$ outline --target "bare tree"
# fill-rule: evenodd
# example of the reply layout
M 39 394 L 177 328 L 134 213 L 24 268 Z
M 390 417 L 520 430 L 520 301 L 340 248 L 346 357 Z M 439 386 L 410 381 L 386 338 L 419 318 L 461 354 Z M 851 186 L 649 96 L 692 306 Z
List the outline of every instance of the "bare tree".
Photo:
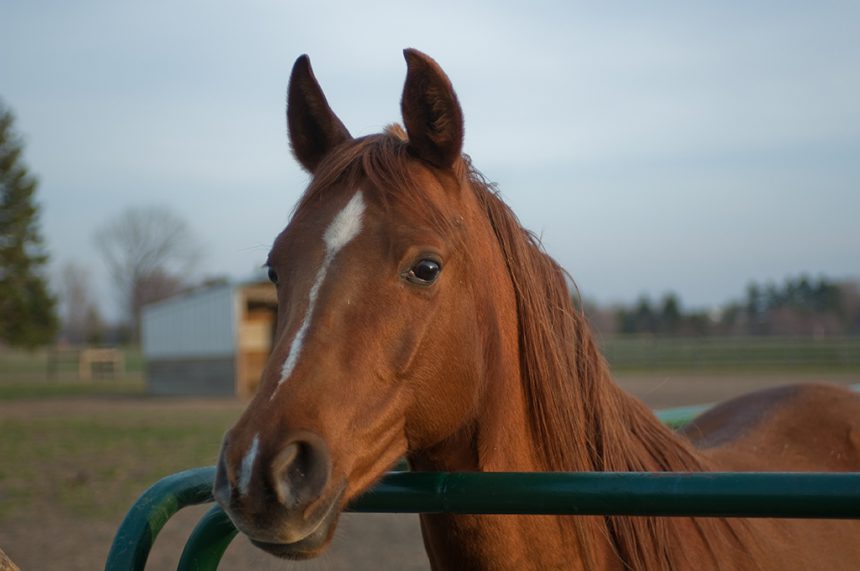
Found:
M 184 276 L 189 274 L 198 256 L 199 248 L 196 240 L 186 222 L 166 207 L 158 206 L 129 208 L 98 230 L 95 235 L 95 242 L 104 259 L 113 281 L 121 304 L 127 318 L 132 341 L 139 340 L 141 308 L 145 305 L 171 296 L 182 290 L 186 283 Z
M 98 305 L 94 299 L 89 269 L 73 262 L 69 262 L 63 267 L 58 288 L 61 305 L 62 335 L 71 343 L 96 343 L 100 341 L 103 333 L 103 323 Z

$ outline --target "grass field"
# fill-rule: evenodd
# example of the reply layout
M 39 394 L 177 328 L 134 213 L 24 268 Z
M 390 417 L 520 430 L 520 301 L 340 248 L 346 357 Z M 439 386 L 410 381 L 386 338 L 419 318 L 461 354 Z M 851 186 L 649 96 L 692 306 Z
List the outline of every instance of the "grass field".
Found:
M 92 407 L 55 407 L 25 415 L 5 414 L 0 419 L 0 494 L 0 521 L 20 517 L 45 504 L 79 518 L 101 518 L 114 516 L 127 508 L 130 501 L 149 485 L 163 476 L 188 467 L 214 463 L 221 435 L 237 416 L 238 406 L 188 410 L 176 406 L 169 414 L 145 407 L 127 407 L 109 401 L 95 411 Z
M 757 372 L 804 371 L 812 373 L 819 372 L 860 372 L 860 337 L 824 338 L 744 337 L 722 338 L 717 337 L 691 338 L 673 338 L 638 336 L 634 337 L 616 336 L 601 340 L 601 346 L 607 359 L 615 371 L 630 371 L 646 373 L 660 371 L 719 372 L 735 371 L 744 372 Z
M 96 381 L 87 383 L 75 382 L 66 382 L 52 383 L 37 381 L 9 381 L 0 383 L 0 401 L 36 399 L 67 397 L 100 396 L 125 396 L 144 395 L 146 387 L 142 379 L 119 382 Z
M 58 393 L 51 388 L 47 397 L 24 398 L 20 392 L 0 391 L 0 545 L 24 569 L 94 569 L 103 565 L 113 533 L 126 511 L 141 492 L 162 477 L 187 468 L 214 463 L 223 434 L 240 414 L 243 404 L 235 401 L 167 400 L 143 397 L 116 396 L 113 387 L 105 394 L 97 395 L 92 392 Z M 67 558 L 72 549 L 75 554 L 59 568 L 52 565 L 59 558 Z M 179 553 L 178 549 L 171 547 L 169 551 Z M 163 564 L 151 568 L 166 568 Z

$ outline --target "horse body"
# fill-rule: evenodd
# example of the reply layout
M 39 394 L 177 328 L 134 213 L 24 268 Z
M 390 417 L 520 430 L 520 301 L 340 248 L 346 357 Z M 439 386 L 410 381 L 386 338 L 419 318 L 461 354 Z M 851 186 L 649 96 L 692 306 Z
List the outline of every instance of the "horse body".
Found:
M 610 520 L 643 523 L 629 538 L 645 552 L 659 538 L 662 551 L 641 559 L 636 569 L 855 569 L 860 558 L 860 543 L 852 540 L 860 530 L 860 522 L 832 520 L 662 518 L 578 518 L 590 538 L 588 559 L 564 517 L 421 515 L 426 547 L 436 569 L 624 569 L 633 557 L 618 558 L 618 544 L 613 545 Z M 704 471 L 860 471 L 860 446 L 857 441 L 860 400 L 856 394 L 839 386 L 803 385 L 762 391 L 727 401 L 680 431 L 689 439 Z M 526 437 L 508 440 L 508 449 L 529 449 L 533 443 Z M 503 461 L 478 468 L 488 471 L 522 470 Z M 428 465 L 429 469 L 445 470 L 450 468 L 444 461 Z M 689 444 L 666 437 L 666 446 Z M 631 434 L 630 449 L 636 448 L 636 436 Z M 636 406 L 633 397 L 628 397 L 630 406 Z M 647 448 L 658 455 L 661 449 Z M 660 422 L 654 417 L 655 430 Z M 448 450 L 439 457 L 449 457 Z
M 681 431 L 699 450 L 710 471 L 860 471 L 860 396 L 842 387 L 820 384 L 806 384 L 763 390 L 730 400 L 701 415 Z M 768 519 L 752 520 L 727 520 L 730 525 L 746 528 L 739 537 L 748 550 L 755 549 L 760 552 L 757 558 L 738 558 L 749 568 L 786 569 L 854 569 L 860 561 L 860 542 L 850 540 L 860 532 L 860 521 Z
M 355 139 L 332 112 L 304 56 L 295 63 L 288 93 L 288 124 L 294 155 L 313 177 L 287 228 L 276 240 L 267 260 L 279 297 L 277 340 L 257 394 L 224 440 L 213 493 L 238 528 L 262 549 L 287 558 L 315 557 L 330 541 L 340 512 L 348 502 L 373 484 L 400 457 L 406 455 L 415 470 L 474 471 L 695 471 L 718 470 L 852 470 L 860 468 L 856 419 L 860 417 L 860 398 L 835 388 L 797 388 L 738 399 L 702 416 L 681 435 L 668 429 L 643 405 L 615 386 L 581 314 L 571 303 L 565 275 L 462 154 L 463 115 L 448 78 L 430 57 L 407 49 L 408 74 L 401 104 L 406 131 L 394 126 L 382 134 Z M 786 569 L 821 563 L 843 569 L 858 563 L 857 523 L 688 518 L 421 515 L 422 529 L 430 561 L 435 569 Z

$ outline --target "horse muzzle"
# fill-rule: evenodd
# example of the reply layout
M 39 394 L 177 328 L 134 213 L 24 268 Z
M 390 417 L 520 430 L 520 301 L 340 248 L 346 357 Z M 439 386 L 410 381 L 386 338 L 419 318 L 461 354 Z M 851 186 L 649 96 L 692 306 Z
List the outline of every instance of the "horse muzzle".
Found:
M 248 536 L 255 545 L 277 556 L 298 559 L 313 557 L 328 543 L 333 533 L 346 483 L 331 486 L 331 461 L 327 446 L 322 438 L 310 431 L 293 431 L 276 447 L 268 447 L 260 443 L 259 434 L 255 435 L 249 445 L 240 448 L 235 438 L 230 434 L 226 437 L 219 459 L 213 493 L 215 498 L 239 530 Z

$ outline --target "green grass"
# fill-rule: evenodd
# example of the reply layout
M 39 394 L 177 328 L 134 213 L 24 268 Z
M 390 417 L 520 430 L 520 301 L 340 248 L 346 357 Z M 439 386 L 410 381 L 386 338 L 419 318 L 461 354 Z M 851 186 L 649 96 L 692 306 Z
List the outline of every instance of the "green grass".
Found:
M 77 352 L 64 352 L 53 355 L 47 350 L 26 351 L 2 349 L 0 356 L 0 524 L 22 517 L 36 517 L 41 513 L 57 513 L 76 518 L 113 521 L 122 516 L 137 496 L 150 485 L 162 477 L 187 468 L 214 463 L 223 434 L 240 413 L 240 403 L 202 406 L 192 401 L 161 406 L 164 401 L 144 397 L 143 361 L 139 351 L 125 349 L 126 371 L 119 379 L 80 381 L 77 374 Z M 55 360 L 54 374 L 48 375 L 51 358 Z
M 160 411 L 158 407 L 147 406 L 137 409 L 128 405 L 112 410 L 110 406 L 102 406 L 96 411 L 83 409 L 66 414 L 11 415 L 4 419 L 0 416 L 0 507 L 0 523 L 26 515 L 32 516 L 43 510 L 61 511 L 83 519 L 117 519 L 143 490 L 162 477 L 187 468 L 214 463 L 223 433 L 239 415 L 240 405 L 199 410 L 190 403 L 186 409 L 174 407 Z
M 144 397 L 143 363 L 139 351 L 126 351 L 126 373 L 119 379 L 82 381 L 77 378 L 77 355 L 71 352 L 59 354 L 53 376 L 47 374 L 51 354 L 43 349 L 32 352 L 4 349 L 0 353 L 0 524 L 12 525 L 17 518 L 39 518 L 43 514 L 51 514 L 77 521 L 118 521 L 143 490 L 162 477 L 181 470 L 214 463 L 224 433 L 240 414 L 242 404 L 226 400 L 219 404 L 162 400 Z
M 668 338 L 637 336 L 613 336 L 601 340 L 601 346 L 607 359 L 614 370 L 630 372 L 675 371 L 701 372 L 742 371 L 746 373 L 791 371 L 833 373 L 860 373 L 860 337 L 830 338 L 821 339 L 766 337 L 710 338 Z
M 116 395 L 134 396 L 143 394 L 145 390 L 143 358 L 138 348 L 122 348 L 125 359 L 125 370 L 115 378 L 109 379 L 81 380 L 78 376 L 78 350 L 55 351 L 47 349 L 37 349 L 32 351 L 4 348 L 0 350 L 0 401 L 27 399 Z
M 52 383 L 40 381 L 9 381 L 0 383 L 0 401 L 70 397 L 97 396 L 128 396 L 143 395 L 146 390 L 145 382 L 137 380 L 113 382 L 97 381 L 87 383 L 81 382 L 66 382 Z

